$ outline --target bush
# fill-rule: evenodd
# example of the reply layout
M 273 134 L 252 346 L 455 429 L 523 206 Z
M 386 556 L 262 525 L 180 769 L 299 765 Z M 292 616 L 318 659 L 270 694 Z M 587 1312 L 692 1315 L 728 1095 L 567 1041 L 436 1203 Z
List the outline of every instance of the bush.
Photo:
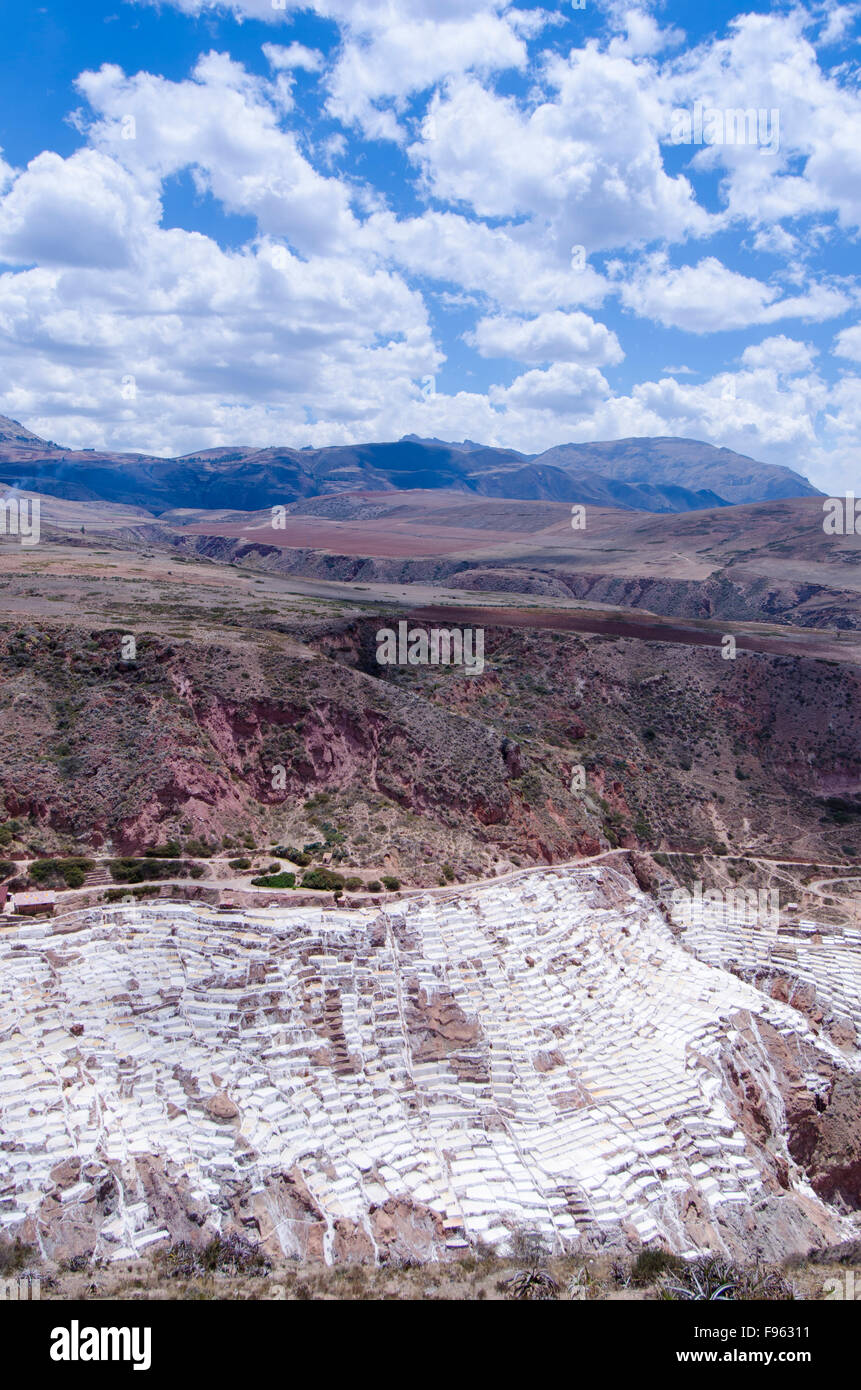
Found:
M 355 876 L 351 876 L 346 878 L 344 885 L 347 891 L 358 891 L 362 889 L 364 885 L 363 880 L 359 877 Z
M 171 1246 L 169 1250 L 156 1254 L 156 1261 L 168 1277 L 191 1279 L 214 1273 L 236 1275 L 267 1276 L 271 1269 L 271 1262 L 264 1253 L 241 1236 L 231 1235 L 226 1237 L 215 1236 L 202 1250 L 184 1241 Z
M 719 1256 L 706 1255 L 689 1262 L 682 1261 L 682 1270 L 661 1277 L 660 1298 L 670 1301 L 775 1301 L 794 1300 L 796 1296 L 791 1282 L 780 1272 L 740 1267 Z
M 229 861 L 229 867 L 234 870 L 248 870 L 251 866 L 251 860 L 246 857 L 239 857 Z
M 291 872 L 283 872 L 273 875 L 264 875 L 253 878 L 251 882 L 253 886 L 268 888 L 292 888 L 295 886 L 296 876 Z
M 148 859 L 140 860 L 132 858 L 119 858 L 108 861 L 109 872 L 114 881 L 120 883 L 142 883 L 148 880 L 155 880 L 176 877 L 185 877 L 189 872 L 189 865 L 183 861 L 179 863 L 171 859 L 166 860 Z
M 143 886 L 107 889 L 104 896 L 106 902 L 118 902 L 130 896 L 137 900 L 150 896 L 158 896 L 160 892 L 158 885 L 152 884 Z
M 342 875 L 332 870 L 321 866 L 310 870 L 305 873 L 302 880 L 302 886 L 306 888 L 331 891 L 332 890 L 343 890 L 345 881 Z
M 382 884 L 377 880 L 372 880 L 367 885 L 367 890 L 371 893 L 378 893 L 382 891 Z
M 305 867 L 311 863 L 311 855 L 302 849 L 286 846 L 276 846 L 272 849 L 272 853 L 301 867 Z
M 522 796 L 528 804 L 535 805 L 540 801 L 542 794 L 542 782 L 538 773 L 530 769 L 521 776 L 519 784 Z
M 546 1241 L 539 1231 L 518 1228 L 512 1233 L 511 1242 L 512 1257 L 519 1262 L 534 1266 L 545 1264 L 549 1256 L 549 1251 Z
M 7 1277 L 12 1276 L 29 1265 L 36 1255 L 34 1247 L 26 1244 L 17 1237 L 12 1241 L 0 1239 L 0 1276 Z
M 14 874 L 16 870 L 16 866 L 12 861 L 0 860 L 0 882 Z
M 632 1264 L 630 1275 L 631 1283 L 639 1287 L 651 1285 L 657 1282 L 662 1276 L 667 1274 L 680 1275 L 686 1270 L 686 1262 L 680 1257 L 659 1247 L 646 1247 L 639 1252 Z
M 202 839 L 195 838 L 187 840 L 184 847 L 184 853 L 193 857 L 206 858 L 212 857 L 216 850 L 216 846 L 210 844 Z
M 396 891 L 400 889 L 401 883 L 398 878 L 391 876 L 383 876 L 382 881 L 385 888 L 390 891 Z
M 33 882 L 48 887 L 60 887 L 64 885 L 70 888 L 76 888 L 82 885 L 85 874 L 95 869 L 94 861 L 80 857 L 64 859 L 43 858 L 32 863 L 29 870 L 29 877 Z

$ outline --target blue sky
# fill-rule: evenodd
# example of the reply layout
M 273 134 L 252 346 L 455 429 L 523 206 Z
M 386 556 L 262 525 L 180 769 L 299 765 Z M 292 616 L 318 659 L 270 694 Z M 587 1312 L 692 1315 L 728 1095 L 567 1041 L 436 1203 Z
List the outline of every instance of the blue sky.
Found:
M 264 0 L 59 4 L 15 8 L 0 19 L 0 411 L 63 443 L 174 454 L 222 443 L 318 445 L 419 434 L 478 439 L 535 453 L 558 442 L 643 434 L 698 437 L 801 470 L 828 490 L 856 485 L 861 413 L 861 333 L 857 268 L 861 196 L 861 104 L 857 47 L 861 6 L 605 3 L 506 4 L 501 0 L 316 0 L 310 5 Z M 712 113 L 708 139 L 691 144 L 683 126 L 698 105 Z

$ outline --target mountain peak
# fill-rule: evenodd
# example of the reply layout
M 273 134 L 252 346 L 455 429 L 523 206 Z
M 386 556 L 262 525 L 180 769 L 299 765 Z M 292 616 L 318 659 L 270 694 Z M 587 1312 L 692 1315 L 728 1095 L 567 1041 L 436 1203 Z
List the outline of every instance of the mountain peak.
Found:
M 44 439 L 30 431 L 18 421 L 10 417 L 0 415 L 0 443 L 16 444 L 14 443 L 36 444 L 42 447 L 49 447 Z

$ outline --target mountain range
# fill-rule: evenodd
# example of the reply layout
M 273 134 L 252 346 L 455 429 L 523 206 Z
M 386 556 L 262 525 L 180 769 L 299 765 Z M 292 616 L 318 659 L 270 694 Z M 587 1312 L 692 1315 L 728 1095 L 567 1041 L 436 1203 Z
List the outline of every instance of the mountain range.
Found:
M 68 449 L 40 438 L 16 421 L 0 415 L 0 484 L 76 501 L 102 501 L 142 507 L 157 515 L 175 508 L 252 510 L 350 490 L 446 490 L 493 498 L 553 501 L 663 513 L 692 511 L 738 504 L 820 494 L 805 477 L 784 466 L 769 464 L 700 441 L 668 437 L 562 444 L 533 455 L 465 440 L 457 443 L 408 435 L 397 441 L 323 447 L 218 447 L 172 459 L 139 453 Z

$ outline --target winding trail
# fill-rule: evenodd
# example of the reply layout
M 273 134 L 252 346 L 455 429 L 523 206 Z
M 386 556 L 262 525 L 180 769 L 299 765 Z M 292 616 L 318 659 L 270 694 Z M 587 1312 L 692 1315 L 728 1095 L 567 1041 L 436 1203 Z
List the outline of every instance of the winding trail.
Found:
M 387 902 L 418 896 L 442 899 L 453 897 L 475 888 L 512 881 L 537 872 L 550 875 L 569 869 L 597 863 L 638 852 L 722 862 L 739 861 L 766 866 L 847 870 L 846 863 L 830 863 L 818 860 L 773 857 L 753 852 L 742 852 L 717 856 L 706 851 L 690 850 L 640 851 L 626 847 L 617 847 L 591 855 L 551 864 L 533 864 L 496 875 L 443 886 L 414 887 L 404 886 L 398 890 L 375 893 L 352 891 L 345 895 L 354 906 L 362 906 L 366 901 L 381 899 Z M 111 887 L 131 891 L 140 887 L 190 886 L 221 891 L 279 895 L 279 904 L 289 905 L 297 891 L 309 892 L 313 890 L 254 888 L 249 878 L 162 878 L 127 884 L 116 883 Z M 861 886 L 861 873 L 848 872 L 835 879 L 821 878 L 804 887 L 822 898 L 827 895 L 822 885 L 857 881 Z M 80 895 L 93 894 L 93 887 L 57 890 L 58 905 L 72 909 Z M 89 854 L 87 858 L 103 863 L 117 856 L 107 854 Z M 16 869 L 29 868 L 35 859 L 16 860 Z M 211 865 L 229 862 L 218 858 L 208 860 L 197 858 L 195 862 Z M 321 907 L 328 902 L 330 891 L 320 892 Z

